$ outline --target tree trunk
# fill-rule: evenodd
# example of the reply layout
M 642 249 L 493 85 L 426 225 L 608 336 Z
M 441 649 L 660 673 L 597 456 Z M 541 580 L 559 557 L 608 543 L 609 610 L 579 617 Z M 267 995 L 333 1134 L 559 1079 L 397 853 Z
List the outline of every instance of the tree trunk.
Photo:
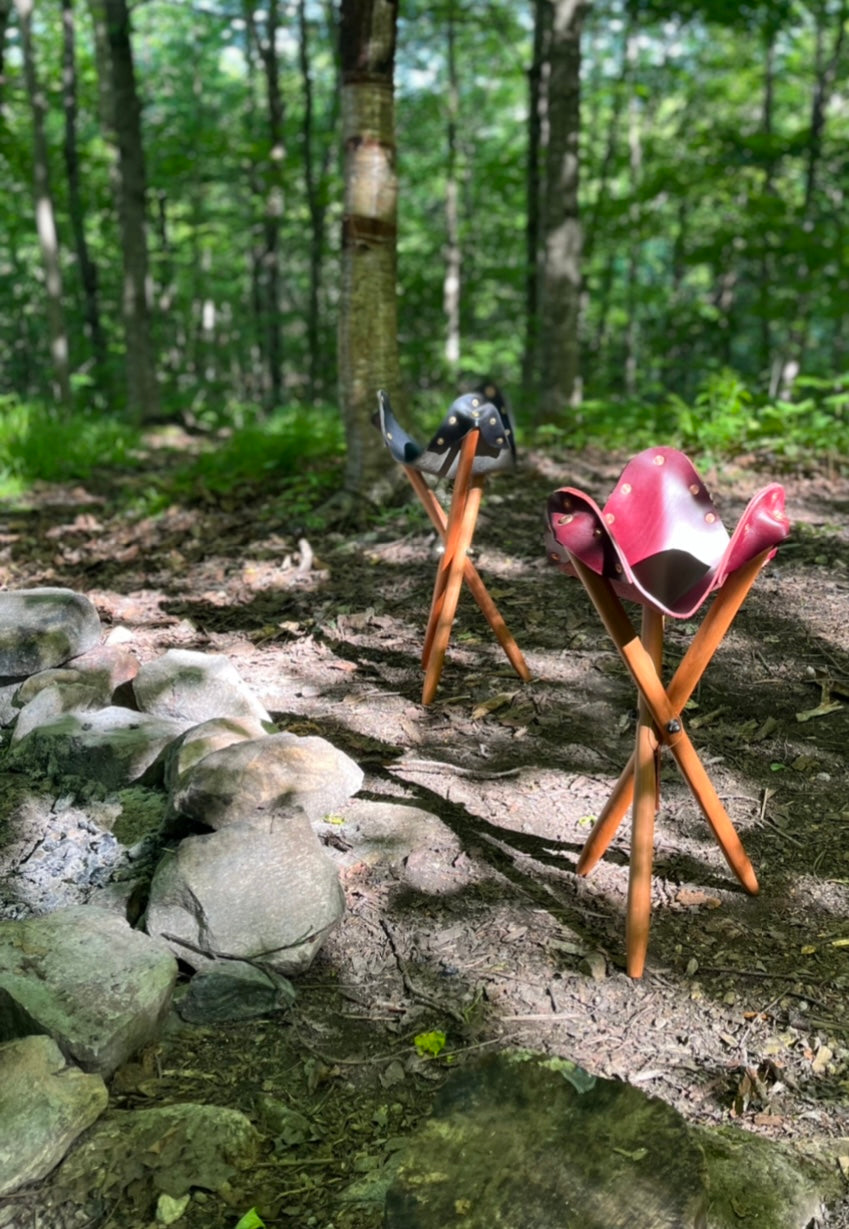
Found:
M 364 498 L 377 498 L 388 467 L 388 455 L 372 425 L 378 388 L 386 389 L 394 403 L 401 403 L 401 383 L 398 351 L 396 285 L 397 254 L 397 184 L 394 115 L 394 68 L 398 0 L 342 0 L 340 34 L 342 85 L 342 132 L 344 156 L 344 191 L 339 342 L 340 397 L 347 444 L 346 489 Z
M 333 146 L 327 141 L 320 160 L 316 166 L 313 78 L 310 67 L 309 27 L 306 12 L 306 0 L 298 0 L 300 67 L 304 101 L 302 137 L 305 188 L 310 219 L 309 278 L 307 313 L 308 368 L 307 375 L 307 398 L 313 403 L 328 385 L 322 371 L 321 336 L 320 323 L 321 319 L 320 296 L 326 240 L 326 220 L 327 208 L 326 183 Z M 340 91 L 334 91 L 334 107 L 325 122 L 324 128 L 335 129 L 337 119 L 336 104 Z
M 85 324 L 94 363 L 95 383 L 102 391 L 106 391 L 108 382 L 106 341 L 101 324 L 98 291 L 98 270 L 90 255 L 86 235 L 84 210 L 81 189 L 77 140 L 77 89 L 75 39 L 75 18 L 72 0 L 62 0 L 63 44 L 63 101 L 65 122 L 64 151 L 68 190 L 68 210 L 72 228 L 83 295 Z
M 626 299 L 627 311 L 625 377 L 625 394 L 632 399 L 636 396 L 640 358 L 639 285 L 639 271 L 641 248 L 642 210 L 640 200 L 640 188 L 642 177 L 642 143 L 640 110 L 636 90 L 636 69 L 638 57 L 638 39 L 634 30 L 629 30 L 626 47 L 626 56 L 631 86 L 628 102 L 628 139 L 630 186 L 631 199 L 628 212 L 629 226 Z
M 447 87 L 447 127 L 447 157 L 445 199 L 446 242 L 443 287 L 443 305 L 446 329 L 445 346 L 445 359 L 451 375 L 455 377 L 460 358 L 461 335 L 460 330 L 460 313 L 462 258 L 459 230 L 458 154 L 459 87 L 456 60 L 456 17 L 453 0 L 449 2 L 447 17 L 446 47 Z
M 3 117 L 5 94 L 5 65 L 6 33 L 13 6 L 13 0 L 0 0 L 0 118 Z
M 522 384 L 525 400 L 528 405 L 534 405 L 538 391 L 539 299 L 540 247 L 540 215 L 542 196 L 543 119 L 547 109 L 547 50 L 549 34 L 548 20 L 551 9 L 547 0 L 534 0 L 534 32 L 532 61 L 528 76 L 528 144 L 526 174 L 526 218 L 525 239 L 526 261 L 525 296 L 526 306 L 526 329 L 522 367 Z
M 159 399 L 151 321 L 151 288 L 148 269 L 146 214 L 146 175 L 141 129 L 141 110 L 137 91 L 131 43 L 129 11 L 125 0 L 89 0 L 95 25 L 95 42 L 100 83 L 101 115 L 118 153 L 115 173 L 123 268 L 122 311 L 124 330 L 128 412 L 135 421 L 141 422 L 159 417 Z
M 540 287 L 540 417 L 543 422 L 563 421 L 570 407 L 579 403 L 581 393 L 578 326 L 581 290 L 581 239 L 578 206 L 579 163 L 581 29 L 585 6 L 584 0 L 551 0 L 552 20 L 548 59 L 550 76 L 547 97 L 548 140 L 542 222 L 542 265 Z
M 33 123 L 33 179 L 36 225 L 45 275 L 46 311 L 52 366 L 52 389 L 54 401 L 69 409 L 71 402 L 69 351 L 63 303 L 63 291 L 58 237 L 50 181 L 47 144 L 45 134 L 45 98 L 39 83 L 34 53 L 32 33 L 33 0 L 15 0 L 20 32 L 25 82 Z
M 262 259 L 265 318 L 264 347 L 268 369 L 268 389 L 267 408 L 271 409 L 281 405 L 283 398 L 282 357 L 280 306 L 280 233 L 284 207 L 283 168 L 285 160 L 284 105 L 280 88 L 277 38 L 279 27 L 279 0 L 269 0 L 266 13 L 265 37 L 261 36 L 256 24 L 253 4 L 246 0 L 244 12 L 263 65 L 265 77 L 268 121 L 268 157 L 265 170 L 264 248 Z

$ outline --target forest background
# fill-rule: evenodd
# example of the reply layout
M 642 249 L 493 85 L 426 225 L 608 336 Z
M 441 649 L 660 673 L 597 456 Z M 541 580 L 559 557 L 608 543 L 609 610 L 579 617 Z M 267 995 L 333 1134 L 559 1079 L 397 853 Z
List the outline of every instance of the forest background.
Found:
M 139 432 L 174 421 L 210 439 L 178 480 L 212 490 L 263 477 L 313 496 L 337 480 L 343 453 L 352 489 L 387 459 L 367 424 L 378 382 L 390 388 L 406 422 L 426 434 L 459 390 L 484 377 L 497 379 L 513 406 L 521 433 L 630 446 L 652 438 L 702 450 L 847 454 L 849 250 L 845 198 L 849 172 L 847 0 L 604 0 L 590 5 L 573 0 L 407 0 L 269 0 L 262 10 L 231 0 L 87 0 L 0 0 L 0 478 L 8 495 L 36 478 L 83 480 L 93 465 L 140 465 Z M 381 270 L 356 274 L 356 259 L 371 251 Z M 146 509 L 171 493 L 146 489 Z

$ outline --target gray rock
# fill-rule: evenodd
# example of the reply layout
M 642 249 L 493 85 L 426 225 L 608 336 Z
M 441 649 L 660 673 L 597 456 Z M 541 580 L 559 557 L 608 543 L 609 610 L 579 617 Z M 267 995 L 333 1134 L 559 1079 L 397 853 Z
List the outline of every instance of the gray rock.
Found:
M 21 708 L 28 703 L 43 689 L 55 685 L 83 684 L 97 692 L 100 705 L 108 705 L 116 688 L 133 679 L 138 672 L 139 664 L 135 655 L 117 646 L 104 643 L 72 659 L 64 666 L 41 671 L 28 677 L 20 686 L 16 699 Z
M 12 735 L 12 743 L 18 742 L 34 729 L 47 725 L 56 718 L 71 712 L 83 713 L 102 708 L 109 698 L 104 698 L 100 688 L 79 681 L 72 671 L 57 671 L 46 673 L 71 676 L 65 681 L 54 681 L 31 693 L 31 698 L 21 705 Z M 19 704 L 24 689 L 31 680 L 27 680 L 15 697 L 15 703 Z M 33 678 L 44 678 L 42 674 Z
M 330 931 L 339 922 L 344 910 L 344 898 L 336 870 L 302 812 L 254 815 L 244 823 L 231 825 L 211 834 L 185 838 L 174 853 L 163 858 L 152 880 L 146 925 L 149 934 L 162 937 L 179 957 L 196 969 L 209 968 L 215 960 L 243 960 L 289 976 L 307 969 Z
M 170 649 L 160 657 L 142 666 L 132 684 L 139 710 L 159 716 L 179 719 L 185 722 L 199 723 L 213 717 L 250 718 L 271 724 L 271 718 L 226 657 L 187 650 Z
M 159 1026 L 169 1007 L 177 975 L 176 961 L 162 944 L 131 928 L 118 915 L 88 906 L 74 906 L 43 917 L 0 923 L 0 1041 L 10 1040 L 30 1032 L 47 1033 L 85 1070 L 108 1075 L 158 1034 Z
M 171 811 L 214 828 L 241 821 L 261 808 L 300 807 L 311 820 L 317 820 L 337 808 L 362 786 L 363 771 L 344 753 L 322 738 L 281 733 L 254 740 L 238 742 L 209 754 L 181 778 L 170 799 Z
M 0 592 L 0 676 L 21 678 L 61 664 L 91 649 L 99 642 L 101 631 L 100 619 L 94 606 L 87 597 L 62 588 L 41 588 Z
M 385 1229 L 440 1229 L 461 1219 L 465 1229 L 667 1229 L 706 1229 L 707 1171 L 704 1152 L 676 1110 L 626 1084 L 590 1076 L 573 1063 L 520 1051 L 496 1055 L 455 1072 L 437 1096 L 432 1115 L 411 1138 L 386 1198 Z
M 739 1229 L 742 1224 L 748 1229 L 808 1229 L 809 1224 L 820 1223 L 823 1197 L 832 1197 L 838 1192 L 837 1167 L 834 1163 L 818 1164 L 805 1157 L 794 1147 L 762 1138 L 741 1128 L 731 1127 L 713 1129 L 693 1127 L 692 1131 L 704 1149 L 707 1161 L 709 1197 L 708 1222 L 710 1229 Z
M 213 718 L 191 728 L 169 748 L 166 756 L 164 778 L 166 789 L 173 791 L 189 771 L 209 754 L 239 742 L 263 738 L 266 734 L 262 722 L 254 718 Z
M 96 781 L 111 789 L 117 789 L 135 782 L 153 784 L 161 780 L 163 770 L 160 756 L 167 746 L 185 730 L 184 722 L 137 713 L 124 708 L 112 706 L 87 713 L 69 713 L 55 717 L 33 729 L 9 748 L 7 765 L 16 770 L 55 778 L 84 778 Z
M 100 1076 L 84 1073 L 68 1063 L 54 1041 L 47 1036 L 30 1036 L 0 1044 L 0 1195 L 8 1194 L 26 1183 L 44 1178 L 63 1159 L 74 1140 L 100 1116 L 108 1102 L 107 1088 Z
M 84 1202 L 94 1191 L 114 1204 L 127 1189 L 149 1193 L 151 1213 L 159 1192 L 180 1200 L 193 1186 L 217 1192 L 238 1173 L 252 1167 L 258 1159 L 261 1137 L 245 1116 L 236 1110 L 210 1105 L 185 1103 L 141 1110 L 112 1112 L 94 1127 L 62 1167 L 56 1179 L 57 1191 L 75 1202 Z
M 19 708 L 16 702 L 16 698 L 20 687 L 25 680 L 25 676 L 21 677 L 6 678 L 0 677 L 0 726 L 5 727 L 12 724 L 17 718 L 19 714 Z
M 292 1006 L 296 996 L 291 982 L 279 975 L 239 961 L 226 961 L 205 972 L 197 973 L 190 982 L 185 993 L 175 1005 L 180 1018 L 190 1023 L 200 1024 L 257 1018 Z

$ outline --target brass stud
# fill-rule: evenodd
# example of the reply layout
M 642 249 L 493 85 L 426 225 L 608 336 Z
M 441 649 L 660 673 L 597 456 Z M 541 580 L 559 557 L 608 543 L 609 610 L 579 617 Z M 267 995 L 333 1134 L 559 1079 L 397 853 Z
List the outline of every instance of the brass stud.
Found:
M 489 425 L 496 425 L 497 421 L 496 417 L 492 416 L 494 417 L 490 417 L 489 421 Z
M 386 439 L 390 442 L 393 438 L 392 434 L 390 432 L 386 432 Z
M 613 513 L 606 513 L 604 519 L 608 525 L 612 525 L 615 521 L 615 517 Z
M 655 465 L 660 466 L 665 465 L 665 457 L 661 454 L 657 454 L 653 459 Z
M 597 527 L 593 531 L 593 536 L 598 538 L 602 537 L 602 530 Z
M 559 561 L 560 557 L 558 553 L 554 552 L 551 552 L 550 556 L 549 556 L 551 560 L 555 561 Z
M 615 570 L 618 574 L 622 574 L 623 570 L 623 568 L 621 564 L 617 562 L 615 565 Z
M 504 438 L 500 436 L 495 441 L 498 446 L 502 446 L 505 442 Z
M 700 486 L 696 483 L 692 483 L 689 487 L 690 492 L 695 496 L 700 493 Z
M 438 447 L 439 446 L 443 446 L 445 441 L 443 437 L 439 437 L 436 442 Z
M 709 524 L 713 524 L 716 520 L 716 516 L 713 512 L 708 512 L 705 516 L 705 521 Z
M 566 514 L 566 515 L 559 517 L 557 521 L 558 525 L 570 524 L 574 518 L 572 514 Z
M 477 407 L 480 403 L 479 399 L 475 397 L 473 397 L 471 403 L 473 407 Z
M 455 425 L 457 422 L 457 418 L 454 414 L 448 420 L 450 425 Z
M 621 493 L 625 495 L 630 494 L 632 490 L 632 487 L 630 483 L 623 483 L 620 489 Z

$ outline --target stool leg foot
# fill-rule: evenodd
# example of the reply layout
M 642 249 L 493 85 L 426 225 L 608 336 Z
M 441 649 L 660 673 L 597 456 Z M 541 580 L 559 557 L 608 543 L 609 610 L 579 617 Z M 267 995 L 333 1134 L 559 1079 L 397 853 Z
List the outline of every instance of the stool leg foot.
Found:
M 632 802 L 634 795 L 635 755 L 631 755 L 610 797 L 595 822 L 577 862 L 576 871 L 582 875 L 588 875 L 594 868 L 607 850 Z

